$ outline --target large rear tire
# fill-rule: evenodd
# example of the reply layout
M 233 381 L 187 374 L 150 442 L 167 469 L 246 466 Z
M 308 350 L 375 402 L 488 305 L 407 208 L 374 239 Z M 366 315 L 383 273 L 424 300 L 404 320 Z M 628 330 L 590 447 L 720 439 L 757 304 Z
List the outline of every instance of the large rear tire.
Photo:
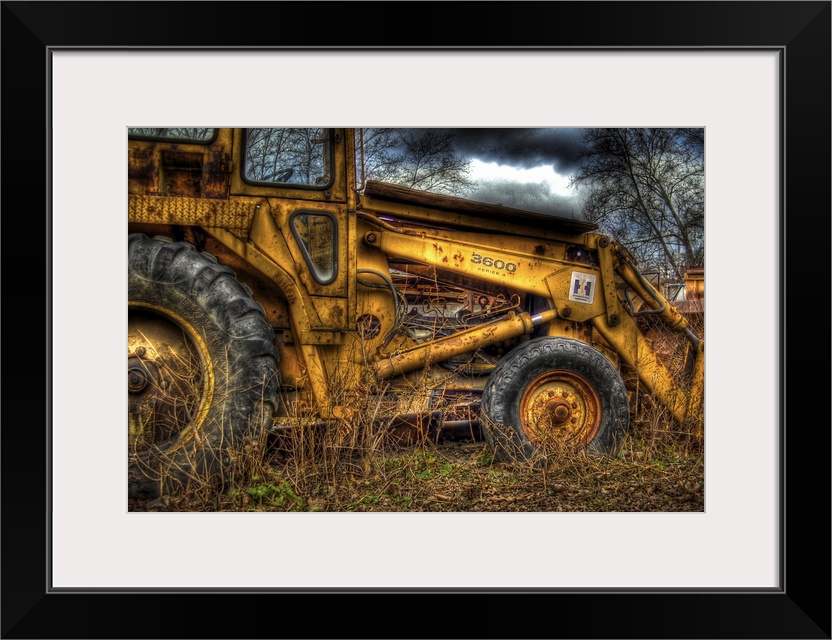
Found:
M 609 360 L 590 346 L 578 340 L 552 337 L 539 337 L 517 347 L 500 361 L 487 382 L 482 395 L 482 408 L 485 414 L 483 433 L 497 460 L 507 462 L 543 462 L 548 454 L 565 450 L 574 451 L 586 449 L 590 453 L 616 455 L 629 425 L 630 411 L 626 387 L 619 373 Z
M 252 298 L 250 290 L 236 279 L 235 273 L 207 253 L 197 252 L 191 244 L 131 233 L 128 240 L 128 480 L 129 498 L 148 498 L 198 485 L 203 487 L 222 485 L 232 455 L 261 434 L 264 425 L 270 425 L 277 404 L 278 358 L 272 327 L 265 321 L 262 307 Z

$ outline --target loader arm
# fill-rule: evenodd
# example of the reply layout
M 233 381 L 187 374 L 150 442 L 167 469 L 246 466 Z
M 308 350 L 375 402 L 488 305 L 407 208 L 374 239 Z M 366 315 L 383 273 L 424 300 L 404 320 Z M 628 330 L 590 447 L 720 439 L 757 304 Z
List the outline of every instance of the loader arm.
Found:
M 688 327 L 687 320 L 639 274 L 625 250 L 601 234 L 587 233 L 571 236 L 572 243 L 597 254 L 597 262 L 591 263 L 569 260 L 561 248 L 569 244 L 509 235 L 481 235 L 471 231 L 457 231 L 452 234 L 428 228 L 399 227 L 364 212 L 361 217 L 377 228 L 364 234 L 364 243 L 390 257 L 416 261 L 549 299 L 554 307 L 553 314 L 546 314 L 546 322 L 559 318 L 573 322 L 589 322 L 623 362 L 635 371 L 641 384 L 659 400 L 679 422 L 700 410 L 704 381 L 704 344 Z M 690 393 L 678 384 L 635 322 L 637 313 L 617 289 L 621 279 L 650 309 L 642 313 L 655 313 L 670 330 L 684 333 L 694 350 L 694 379 Z M 425 343 L 411 350 L 405 359 L 400 355 L 379 364 L 379 371 L 384 377 L 414 368 L 428 360 L 436 361 L 455 351 L 445 348 L 444 340 Z M 575 282 L 586 282 L 593 287 L 593 294 L 584 298 L 572 295 Z M 472 350 L 476 341 L 468 341 Z M 518 330 L 515 335 L 531 332 Z
M 629 366 L 638 372 L 640 381 L 670 410 L 676 420 L 681 422 L 698 416 L 703 408 L 704 388 L 704 341 L 691 330 L 685 317 L 641 275 L 627 251 L 619 245 L 610 242 L 598 250 L 603 267 L 612 268 L 625 284 L 625 301 L 629 310 L 624 321 L 616 324 L 604 322 L 598 318 L 593 319 L 593 326 L 616 350 Z M 693 360 L 690 390 L 686 392 L 676 382 L 659 359 L 647 340 L 637 328 L 634 318 L 641 314 L 650 314 L 660 318 L 667 328 L 682 334 L 687 339 Z M 645 310 L 636 310 L 626 288 L 631 290 L 644 302 Z

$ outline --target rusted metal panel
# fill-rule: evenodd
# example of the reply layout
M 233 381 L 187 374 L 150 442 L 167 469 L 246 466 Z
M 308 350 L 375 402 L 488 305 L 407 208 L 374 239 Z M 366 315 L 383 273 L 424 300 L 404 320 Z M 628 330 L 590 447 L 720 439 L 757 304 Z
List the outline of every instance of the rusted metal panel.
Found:
M 128 222 L 188 225 L 196 225 L 237 229 L 248 229 L 251 224 L 259 201 L 254 199 L 214 200 L 199 198 L 129 195 L 128 200 Z
M 201 197 L 202 153 L 184 152 L 176 150 L 164 150 L 161 154 L 161 190 L 168 196 L 180 196 L 196 198 Z
M 229 190 L 230 160 L 228 155 L 220 151 L 214 151 L 211 155 L 210 160 L 204 164 L 202 172 L 201 188 L 203 197 L 208 198 L 228 198 Z
M 548 230 L 556 229 L 572 233 L 583 233 L 597 230 L 597 225 L 585 221 L 544 214 L 465 199 L 441 194 L 437 194 L 371 180 L 366 183 L 364 195 L 369 197 L 389 200 L 471 215 L 491 220 L 510 221 Z
M 685 293 L 687 301 L 694 300 L 704 300 L 704 268 L 689 268 L 685 274 Z
M 150 144 L 135 145 L 128 148 L 128 177 L 131 193 L 142 192 L 146 193 L 159 192 L 158 156 L 154 145 Z

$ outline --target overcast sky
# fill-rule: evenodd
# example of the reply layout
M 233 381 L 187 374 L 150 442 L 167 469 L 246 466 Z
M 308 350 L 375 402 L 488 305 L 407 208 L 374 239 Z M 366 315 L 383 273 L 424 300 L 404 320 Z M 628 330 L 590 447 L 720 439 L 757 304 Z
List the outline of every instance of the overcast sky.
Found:
M 568 187 L 569 179 L 579 166 L 579 156 L 584 147 L 581 141 L 581 128 L 460 128 L 445 130 L 454 134 L 454 145 L 458 153 L 472 161 L 470 178 L 478 184 L 465 196 L 475 200 L 575 218 L 580 208 L 578 193 Z

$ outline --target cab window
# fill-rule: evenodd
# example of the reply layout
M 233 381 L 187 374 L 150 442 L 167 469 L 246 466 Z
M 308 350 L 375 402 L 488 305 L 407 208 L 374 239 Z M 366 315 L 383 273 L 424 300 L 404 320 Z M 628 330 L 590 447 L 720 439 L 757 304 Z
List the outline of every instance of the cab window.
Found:
M 245 151 L 243 177 L 245 181 L 251 184 L 282 185 L 311 189 L 328 189 L 332 184 L 333 179 L 332 156 L 333 138 L 330 130 L 322 128 L 250 128 L 245 131 Z
M 209 143 L 213 141 L 216 136 L 216 129 L 212 128 L 160 128 L 128 128 L 128 137 L 132 138 L 161 140 L 176 139 L 184 142 Z

